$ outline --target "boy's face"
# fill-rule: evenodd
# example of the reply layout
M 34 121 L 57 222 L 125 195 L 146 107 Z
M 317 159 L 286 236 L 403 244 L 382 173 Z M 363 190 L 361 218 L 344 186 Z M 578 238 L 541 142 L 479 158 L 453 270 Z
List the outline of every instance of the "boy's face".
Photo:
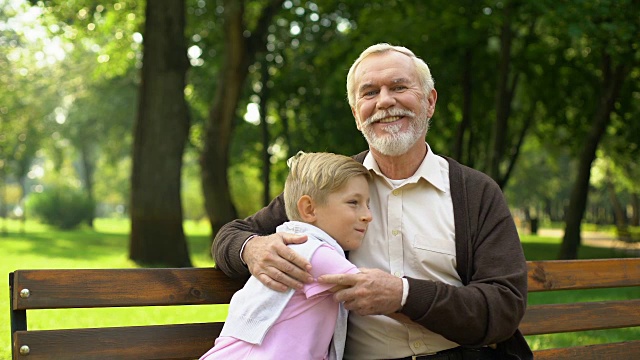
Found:
M 316 221 L 314 225 L 320 228 L 334 238 L 341 246 L 345 251 L 357 249 L 361 244 L 368 226 L 372 219 L 371 213 L 369 209 L 369 188 L 367 180 L 364 176 L 357 176 L 352 178 L 339 190 L 329 194 L 326 203 L 316 207 Z

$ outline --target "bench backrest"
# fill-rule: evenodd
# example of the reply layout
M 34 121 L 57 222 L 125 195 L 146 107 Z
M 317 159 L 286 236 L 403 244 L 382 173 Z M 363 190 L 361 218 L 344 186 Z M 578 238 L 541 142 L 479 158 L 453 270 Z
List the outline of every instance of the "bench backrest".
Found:
M 27 330 L 27 310 L 43 309 L 220 304 L 227 304 L 234 292 L 241 287 L 243 282 L 230 279 L 217 270 L 211 268 L 157 269 L 40 270 L 19 270 L 10 274 L 12 352 L 14 360 L 67 359 L 196 359 L 210 348 L 221 329 L 223 323 L 210 323 L 54 330 Z M 640 291 L 637 299 L 587 303 L 530 305 L 519 328 L 526 335 L 640 326 Z M 561 290 L 640 286 L 640 258 L 627 259 L 552 261 L 529 261 L 529 292 Z M 560 349 L 543 350 L 536 352 L 536 359 L 595 359 L 614 358 L 618 360 L 640 358 L 640 340 L 619 343 L 582 346 Z
M 636 299 L 589 302 L 529 305 L 519 328 L 524 335 L 550 334 L 557 333 L 620 328 L 640 326 L 640 288 Z M 591 289 L 640 286 L 640 258 L 622 259 L 528 261 L 528 293 L 547 291 Z M 577 346 L 567 348 L 540 350 L 535 353 L 535 359 L 640 359 L 640 340 L 615 343 Z
M 242 286 L 243 282 L 230 279 L 220 271 L 210 268 L 185 268 L 181 269 L 155 268 L 151 269 L 34 270 L 19 270 L 10 274 L 12 321 L 12 345 L 13 359 L 35 360 L 42 359 L 196 359 L 211 348 L 222 327 L 222 323 L 210 323 L 76 329 L 27 331 L 27 310 L 45 309 L 184 305 L 228 304 L 232 294 Z

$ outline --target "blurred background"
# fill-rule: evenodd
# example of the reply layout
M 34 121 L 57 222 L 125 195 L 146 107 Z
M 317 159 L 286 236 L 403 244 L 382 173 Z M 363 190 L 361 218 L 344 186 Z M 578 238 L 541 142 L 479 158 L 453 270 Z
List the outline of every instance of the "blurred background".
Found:
M 357 130 L 346 99 L 346 74 L 351 64 L 366 47 L 380 41 L 405 46 L 430 64 L 439 98 L 427 140 L 436 154 L 450 156 L 493 177 L 502 187 L 520 229 L 535 234 L 542 225 L 564 229 L 558 258 L 576 258 L 584 223 L 608 227 L 619 237 L 633 240 L 639 225 L 640 164 L 640 2 L 632 0 L 555 1 L 547 0 L 433 0 L 427 1 L 357 0 L 205 0 L 111 1 L 89 0 L 48 1 L 0 0 L 0 233 L 7 233 L 7 222 L 33 219 L 63 229 L 93 225 L 95 219 L 120 218 L 129 220 L 129 258 L 139 264 L 192 265 L 182 225 L 186 220 L 206 223 L 212 237 L 225 222 L 252 214 L 280 193 L 287 173 L 286 159 L 298 151 L 327 151 L 351 155 L 366 149 L 366 143 Z

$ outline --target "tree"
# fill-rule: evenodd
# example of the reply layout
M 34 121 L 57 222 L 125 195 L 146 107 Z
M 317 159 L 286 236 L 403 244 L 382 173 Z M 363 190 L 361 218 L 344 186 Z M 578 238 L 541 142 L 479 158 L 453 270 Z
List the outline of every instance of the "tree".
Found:
M 205 205 L 214 235 L 221 226 L 237 217 L 236 211 L 231 200 L 228 181 L 229 151 L 230 143 L 239 101 L 245 87 L 245 80 L 248 74 L 248 66 L 254 62 L 258 53 L 265 45 L 267 30 L 273 17 L 281 7 L 284 0 L 271 0 L 262 8 L 253 28 L 247 28 L 245 24 L 250 22 L 245 13 L 245 1 L 224 0 L 224 56 L 216 83 L 217 87 L 210 110 L 204 137 L 204 146 L 200 160 L 203 192 L 205 199 Z
M 48 40 L 42 36 L 29 36 L 34 33 L 43 34 L 43 27 L 39 22 L 29 23 L 10 22 L 12 18 L 23 16 L 29 11 L 27 4 L 16 3 L 0 5 L 0 60 L 0 66 L 3 70 L 0 77 L 0 216 L 6 216 L 7 209 L 6 188 L 10 182 L 18 182 L 20 190 L 20 199 L 16 202 L 24 204 L 24 200 L 28 193 L 26 177 L 38 150 L 43 146 L 52 131 L 51 122 L 46 117 L 61 99 L 58 92 L 50 83 L 50 79 L 59 75 L 59 69 L 50 63 L 56 64 L 59 59 L 47 49 Z M 22 220 L 26 219 L 23 205 Z M 35 54 L 41 55 L 40 60 Z
M 592 6 L 587 3 L 584 9 L 579 10 L 572 7 L 571 11 L 577 11 L 575 19 L 588 19 L 589 23 L 576 22 L 582 25 L 582 30 L 577 32 L 576 42 L 589 48 L 596 56 L 592 57 L 595 64 L 588 62 L 582 64 L 585 70 L 595 74 L 597 92 L 594 98 L 595 105 L 591 114 L 590 128 L 583 140 L 578 160 L 577 176 L 570 195 L 570 202 L 566 218 L 565 232 L 558 257 L 562 259 L 577 259 L 577 251 L 581 241 L 580 230 L 587 202 L 592 163 L 596 157 L 596 151 L 600 142 L 607 130 L 619 99 L 620 93 L 638 55 L 638 49 L 633 46 L 635 36 L 640 30 L 636 15 L 640 9 L 635 1 L 611 1 Z
M 34 118 L 20 124 L 26 135 L 25 149 L 33 149 L 22 154 L 33 154 L 20 157 L 20 167 L 14 167 L 16 173 L 29 171 L 33 161 L 48 163 L 52 161 L 59 176 L 46 176 L 41 179 L 46 185 L 64 183 L 82 189 L 90 199 L 95 199 L 95 182 L 103 179 L 94 175 L 100 163 L 110 165 L 130 156 L 131 131 L 136 97 L 134 91 L 137 87 L 136 62 L 139 46 L 134 40 L 142 17 L 133 1 L 123 1 L 106 6 L 90 1 L 80 1 L 73 2 L 32 1 L 32 7 L 27 11 L 39 14 L 38 18 L 24 24 L 36 28 L 30 34 L 41 34 L 37 41 L 29 40 L 24 43 L 34 52 L 19 60 L 22 66 L 34 67 L 33 75 L 29 74 L 29 80 L 22 85 L 15 81 L 10 87 L 16 86 L 22 91 L 14 96 L 22 102 L 32 102 L 22 113 Z M 108 193 L 128 193 L 128 185 L 112 189 Z M 65 172 L 63 176 L 61 166 L 72 167 L 76 174 Z M 27 195 L 25 181 L 20 181 Z
M 143 65 L 133 151 L 133 168 L 131 178 L 131 234 L 129 255 L 132 260 L 141 263 L 180 267 L 191 266 L 187 245 L 182 225 L 183 217 L 180 193 L 182 158 L 189 128 L 188 110 L 184 95 L 186 73 L 189 66 L 184 36 L 185 20 L 185 1 L 159 0 L 148 2 L 145 13 L 144 48 Z
M 513 130 L 513 121 L 509 121 L 512 116 L 513 104 L 520 81 L 523 76 L 523 69 L 514 68 L 514 55 L 511 50 L 517 45 L 520 49 L 520 58 L 525 58 L 530 44 L 535 41 L 537 36 L 534 32 L 538 16 L 535 8 L 522 11 L 523 5 L 518 1 L 511 0 L 507 2 L 503 9 L 502 22 L 499 33 L 500 43 L 495 99 L 495 120 L 492 127 L 487 163 L 487 172 L 498 184 L 501 188 L 505 187 L 517 160 L 522 144 L 534 117 L 535 103 L 529 101 L 529 111 L 524 110 L 525 116 L 520 118 L 520 129 L 514 137 Z M 513 24 L 514 20 L 518 19 L 518 15 L 525 18 L 528 23 L 522 24 Z M 523 36 L 521 41 L 517 44 L 515 37 L 518 32 L 518 25 Z M 514 139 L 511 144 L 506 141 L 510 138 Z

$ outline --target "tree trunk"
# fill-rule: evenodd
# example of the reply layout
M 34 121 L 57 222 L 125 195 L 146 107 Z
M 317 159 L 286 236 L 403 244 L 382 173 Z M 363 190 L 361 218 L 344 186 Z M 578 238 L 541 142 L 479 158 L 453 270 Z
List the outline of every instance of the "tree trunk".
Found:
M 237 217 L 235 208 L 232 203 L 227 174 L 229 162 L 229 148 L 237 106 L 247 74 L 248 59 L 246 39 L 243 35 L 244 29 L 244 5 L 242 1 L 226 0 L 224 4 L 224 60 L 218 75 L 217 87 L 210 112 L 205 134 L 205 143 L 201 159 L 201 170 L 202 184 L 205 201 L 205 207 L 211 223 L 213 236 L 227 222 Z
M 262 152 L 263 160 L 262 167 L 263 189 L 263 206 L 267 206 L 271 202 L 270 185 L 270 175 L 271 167 L 269 150 L 270 142 L 269 126 L 267 122 L 268 103 L 270 95 L 270 91 L 267 85 L 269 81 L 269 65 L 267 61 L 263 61 L 262 65 L 261 78 L 262 85 L 260 97 L 260 109 L 261 121 L 262 141 L 263 147 Z
M 26 223 L 28 214 L 27 212 L 26 199 L 27 189 L 26 176 L 20 176 L 19 181 L 21 192 L 21 197 L 19 203 L 21 207 L 22 213 L 20 217 L 20 233 L 26 233 Z
M 603 82 L 602 86 L 603 92 L 592 121 L 591 129 L 585 140 L 580 155 L 577 176 L 570 195 L 570 203 L 566 215 L 565 231 L 558 258 L 563 259 L 577 259 L 577 252 L 581 242 L 580 228 L 587 202 L 592 162 L 595 160 L 597 147 L 608 126 L 617 96 L 624 82 L 626 71 L 622 65 L 617 66 L 612 71 L 611 59 L 607 54 L 603 58 Z
M 605 175 L 606 177 L 606 188 L 610 199 L 613 212 L 614 216 L 614 222 L 618 230 L 626 229 L 627 225 L 627 219 L 626 212 L 618 198 L 614 185 L 611 179 L 611 172 L 608 165 L 607 166 Z
M 510 136 L 509 123 L 514 95 L 519 82 L 520 72 L 512 69 L 512 56 L 511 52 L 515 36 L 512 24 L 513 18 L 517 19 L 517 7 L 520 5 L 515 2 L 508 2 L 504 9 L 504 17 L 500 37 L 501 42 L 496 91 L 496 119 L 492 127 L 491 138 L 488 160 L 488 173 L 503 190 L 506 185 L 517 160 L 520 149 L 532 121 L 532 116 L 526 117 L 516 142 L 510 145 L 508 140 Z M 528 27 L 528 34 L 521 42 L 520 52 L 524 54 L 529 45 L 536 40 L 535 29 L 537 21 L 532 19 Z M 510 159 L 503 172 L 501 167 L 504 158 Z M 531 104 L 531 114 L 535 114 L 535 104 Z
M 473 54 L 471 50 L 467 49 L 465 52 L 463 60 L 462 83 L 463 92 L 462 120 L 458 127 L 455 140 L 453 152 L 454 157 L 461 163 L 470 164 L 470 159 L 463 159 L 464 149 L 464 142 L 465 136 L 469 131 L 471 122 L 472 100 L 473 93 L 472 91 L 473 87 L 472 74 Z
M 81 176 L 83 180 L 85 192 L 92 206 L 91 213 L 87 215 L 87 221 L 89 226 L 93 228 L 93 225 L 95 217 L 95 203 L 93 187 L 94 183 L 95 165 L 95 156 L 92 156 L 93 152 L 92 145 L 83 141 L 80 149 L 79 149 L 81 158 L 82 166 Z
M 488 160 L 488 175 L 497 181 L 500 179 L 500 164 L 506 145 L 506 139 L 508 132 L 508 121 L 511 104 L 511 99 L 512 95 L 509 90 L 509 79 L 511 64 L 511 50 L 513 38 L 513 31 L 511 27 L 511 18 L 513 11 L 513 5 L 509 1 L 504 9 L 503 23 L 501 29 L 500 38 L 501 42 L 500 49 L 500 57 L 497 71 L 498 75 L 496 90 L 496 119 L 492 128 L 489 156 Z
M 630 222 L 631 226 L 640 226 L 640 198 L 639 194 L 635 192 L 631 194 L 631 203 L 632 213 Z
M 279 108 L 279 112 L 282 125 L 282 133 L 281 135 L 284 140 L 284 142 L 287 146 L 285 147 L 286 151 L 285 158 L 288 159 L 292 156 L 291 152 L 295 149 L 299 149 L 295 143 L 294 145 L 294 140 L 291 135 L 290 126 L 290 120 L 288 112 L 286 108 L 283 106 Z
M 513 145 L 513 149 L 509 156 L 507 160 L 508 165 L 506 170 L 499 179 L 498 184 L 501 189 L 505 189 L 519 157 L 521 148 L 524 143 L 525 138 L 528 131 L 535 118 L 535 104 L 533 104 L 531 108 L 529 113 L 525 117 L 524 122 L 520 131 L 518 135 L 516 143 Z
M 185 0 L 157 0 L 148 2 L 145 16 L 143 67 L 133 150 L 133 165 L 131 183 L 131 221 L 130 258 L 140 264 L 185 267 L 192 266 L 182 225 L 183 217 L 181 202 L 181 178 L 182 158 L 189 128 L 188 110 L 184 95 L 186 72 L 189 66 L 184 36 L 185 18 Z
M 272 0 L 263 10 L 257 26 L 251 33 L 250 37 L 245 37 L 244 16 L 244 1 L 232 0 L 224 0 L 224 60 L 218 75 L 217 86 L 206 127 L 204 148 L 200 158 L 202 184 L 206 210 L 211 224 L 212 232 L 212 239 L 223 225 L 238 217 L 235 208 L 232 204 L 228 180 L 229 148 L 238 103 L 241 96 L 245 80 L 248 74 L 248 66 L 255 60 L 258 49 L 263 49 L 265 45 L 267 30 L 273 16 L 281 7 L 284 0 Z

